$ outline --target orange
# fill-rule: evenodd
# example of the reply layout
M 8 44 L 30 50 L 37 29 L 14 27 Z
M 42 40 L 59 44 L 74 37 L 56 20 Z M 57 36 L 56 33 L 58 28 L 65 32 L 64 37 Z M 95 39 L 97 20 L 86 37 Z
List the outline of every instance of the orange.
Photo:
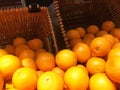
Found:
M 108 32 L 103 30 L 100 30 L 100 31 L 96 33 L 96 37 L 100 37 L 106 34 L 108 34 Z
M 120 48 L 118 47 L 114 48 L 112 48 L 109 52 L 107 56 L 108 60 L 110 57 L 116 56 L 120 56 Z
M 99 27 L 95 25 L 89 25 L 86 30 L 87 33 L 95 35 L 98 31 L 99 33 Z
M 119 39 L 120 39 L 120 28 L 115 28 L 113 35 L 115 37 Z
M 97 73 L 95 74 L 90 77 L 89 90 L 117 90 L 115 84 L 109 79 L 105 73 Z
M 119 78 L 120 74 L 119 70 L 120 68 L 120 64 L 119 66 L 120 60 L 120 56 L 115 56 L 108 58 L 108 60 L 106 62 L 106 73 L 110 79 L 114 81 L 115 82 L 120 83 L 120 76 Z
M 70 43 L 72 49 L 77 43 L 83 42 L 82 39 L 78 38 L 79 39 L 74 39 L 70 40 Z
M 86 34 L 83 38 L 83 42 L 88 45 L 90 45 L 91 40 L 95 38 L 95 35 L 91 34 Z
M 23 44 L 18 46 L 15 48 L 15 55 L 18 56 L 19 56 L 19 55 L 23 50 L 28 49 L 30 48 L 26 45 Z
M 74 67 L 70 67 L 69 70 L 68 68 L 64 75 L 64 80 L 65 84 L 68 89 L 69 90 L 87 90 L 89 82 L 89 78 L 87 70 L 86 71 L 84 67 L 83 69 L 84 65 L 83 67 L 76 66 L 72 66 Z
M 116 43 L 115 43 L 112 48 L 115 48 L 120 47 L 120 42 Z
M 37 86 L 37 82 L 38 78 L 37 72 L 33 69 L 31 68 L 24 67 L 17 69 L 14 73 L 12 79 L 13 86 L 17 89 L 22 90 L 35 90 Z
M 106 63 L 104 59 L 102 58 L 96 57 L 92 57 L 87 61 L 86 66 L 86 67 L 89 73 L 92 75 L 96 73 L 98 73 L 105 72 L 105 65 Z
M 111 48 L 111 44 L 110 43 L 106 38 L 102 37 L 97 37 L 95 38 L 91 41 L 90 46 L 91 52 L 93 56 L 101 56 L 99 57 L 107 55 Z
M 42 52 L 44 53 L 40 53 L 37 58 L 36 60 L 36 64 L 39 70 L 43 71 L 47 71 L 52 70 L 55 66 L 55 58 L 53 54 L 49 52 Z
M 56 67 L 53 68 L 52 71 L 58 74 L 62 77 L 63 77 L 65 72 L 60 68 L 56 66 Z
M 114 37 L 115 43 L 119 43 L 120 41 L 117 37 Z
M 82 38 L 82 36 L 83 38 L 86 33 L 85 29 L 81 27 L 77 27 L 76 30 L 79 31 L 81 39 Z
M 73 39 L 80 38 L 80 34 L 79 31 L 75 30 L 76 29 L 72 29 L 66 32 L 66 36 L 69 40 Z
M 101 29 L 107 31 L 108 32 L 115 28 L 115 23 L 113 21 L 107 20 L 109 21 L 104 21 L 101 26 Z
M 77 56 L 77 57 L 78 62 L 82 62 L 81 63 L 85 62 L 91 57 L 91 53 L 90 49 L 88 45 L 84 43 L 79 43 L 73 47 L 73 51 Z
M 39 54 L 39 53 L 46 52 L 48 51 L 44 49 L 38 49 L 35 53 L 36 58 Z
M 0 75 L 0 90 L 3 90 L 4 86 L 4 80 L 1 74 Z
M 112 47 L 115 43 L 115 38 L 110 34 L 106 34 L 102 36 L 105 38 L 110 42 L 111 46 Z
M 43 41 L 41 39 L 35 38 L 33 39 L 28 41 L 27 44 L 31 49 L 36 51 L 37 50 L 43 48 Z
M 5 50 L 10 54 L 14 55 L 15 54 L 15 50 L 14 46 L 9 44 L 10 45 L 6 45 L 5 48 Z
M 21 52 L 18 56 L 20 59 L 28 58 L 32 58 L 35 59 L 35 52 L 33 50 L 29 49 L 26 49 L 22 51 Z
M 27 67 L 32 68 L 36 70 L 37 70 L 37 67 L 34 59 L 32 58 L 25 58 L 21 60 L 22 64 L 23 67 Z
M 112 35 L 114 35 L 114 32 L 119 29 L 117 28 L 113 28 L 109 33 Z
M 62 77 L 56 73 L 52 71 L 48 71 L 44 73 L 39 77 L 37 85 L 37 90 L 63 90 L 64 85 L 64 81 Z
M 13 45 L 14 47 L 18 46 L 22 44 L 26 44 L 27 43 L 25 38 L 21 37 L 18 37 L 13 40 Z
M 2 56 L 0 58 L 0 71 L 3 76 L 5 80 L 10 80 L 11 79 L 13 74 L 16 70 L 22 66 L 21 62 L 18 57 L 17 57 L 13 55 L 8 55 L 10 54 Z
M 77 63 L 77 56 L 76 55 L 72 50 L 68 49 L 63 49 L 59 51 L 56 55 L 55 59 L 57 66 L 61 68 L 62 70 L 66 70 L 71 67 L 76 65 Z
M 85 34 L 83 38 L 83 40 L 86 40 L 95 38 L 95 35 L 91 34 Z
M 4 49 L 0 49 L 0 56 L 2 56 L 8 54 L 8 52 Z

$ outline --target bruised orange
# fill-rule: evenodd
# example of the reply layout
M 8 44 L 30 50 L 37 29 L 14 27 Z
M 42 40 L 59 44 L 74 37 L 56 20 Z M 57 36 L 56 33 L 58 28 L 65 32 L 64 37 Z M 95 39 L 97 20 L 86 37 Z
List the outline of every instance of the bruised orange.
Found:
M 64 85 L 64 81 L 62 77 L 56 73 L 52 71 L 48 71 L 46 72 L 45 72 L 39 77 L 37 85 L 37 90 L 63 90 Z
M 12 78 L 12 82 L 14 87 L 19 90 L 35 90 L 37 86 L 38 75 L 36 71 L 34 69 L 26 67 L 24 67 L 17 69 L 14 73 Z
M 61 68 L 62 70 L 66 70 L 71 67 L 76 65 L 77 63 L 77 56 L 76 55 L 72 50 L 68 49 L 62 49 L 64 50 L 60 50 L 56 55 L 55 59 L 57 66 Z

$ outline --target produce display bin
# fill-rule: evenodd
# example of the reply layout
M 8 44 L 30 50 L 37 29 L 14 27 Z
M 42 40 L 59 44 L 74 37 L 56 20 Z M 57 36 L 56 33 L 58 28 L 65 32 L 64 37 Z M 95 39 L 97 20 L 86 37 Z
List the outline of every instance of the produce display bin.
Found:
M 52 23 L 50 15 L 47 7 L 38 7 L 36 8 L 40 10 L 36 12 L 30 12 L 30 8 L 26 7 L 22 7 L 22 5 L 20 3 L 18 4 L 20 7 L 15 6 L 16 4 L 15 2 L 15 5 L 11 2 L 12 4 L 9 3 L 9 5 L 7 4 L 8 2 L 3 3 L 3 6 L 1 6 L 2 5 L 2 1 L 0 1 L 0 31 L 0 48 L 2 48 L 6 46 L 4 45 L 11 44 L 14 38 L 15 39 L 17 37 L 23 37 L 27 39 L 28 40 L 35 38 L 39 38 L 43 40 L 45 48 L 44 46 L 44 48 L 49 51 L 53 53 L 56 53 L 58 51 L 58 47 L 56 41 L 56 39 Z M 7 7 L 8 6 L 10 7 Z
M 58 20 L 61 32 L 63 36 L 66 48 L 69 48 L 70 46 L 68 39 L 66 37 L 66 32 L 71 29 L 74 28 L 78 27 L 82 27 L 86 28 L 88 25 L 93 24 L 100 26 L 102 22 L 106 21 L 107 20 L 111 20 L 115 23 L 117 27 L 120 27 L 120 0 L 54 0 L 54 3 L 56 15 Z

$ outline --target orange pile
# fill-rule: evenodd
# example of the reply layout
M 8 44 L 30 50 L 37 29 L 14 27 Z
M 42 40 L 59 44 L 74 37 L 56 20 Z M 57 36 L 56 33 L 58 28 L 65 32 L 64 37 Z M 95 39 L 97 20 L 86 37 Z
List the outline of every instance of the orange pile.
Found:
M 4 90 L 2 89 L 9 90 L 102 90 L 118 90 L 120 87 L 120 71 L 119 73 L 120 67 L 120 39 L 119 35 L 120 29 L 116 27 L 114 22 L 110 21 L 106 21 L 102 23 L 101 28 L 96 25 L 90 25 L 86 28 L 81 27 L 77 27 L 74 29 L 70 29 L 66 34 L 67 37 L 70 42 L 71 48 L 72 49 L 63 49 L 57 52 L 56 55 L 49 52 L 44 48 L 44 44 L 42 40 L 42 39 L 35 38 L 30 40 L 26 40 L 26 39 L 22 37 L 18 37 L 14 39 L 12 44 L 6 45 L 6 47 L 2 49 L 0 49 L 0 90 Z

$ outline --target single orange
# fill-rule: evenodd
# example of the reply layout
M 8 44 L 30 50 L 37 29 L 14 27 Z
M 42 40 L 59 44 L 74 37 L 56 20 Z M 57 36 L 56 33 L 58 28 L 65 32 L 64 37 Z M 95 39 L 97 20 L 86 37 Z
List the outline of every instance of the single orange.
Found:
M 29 40 L 27 43 L 27 44 L 31 49 L 36 51 L 37 50 L 43 48 L 44 45 L 42 40 L 38 38 L 36 38 Z
M 120 42 L 116 43 L 115 43 L 112 48 L 113 50 L 113 48 L 117 48 L 120 47 Z
M 119 39 L 120 39 L 120 28 L 115 28 L 113 35 L 115 37 Z
M 86 71 L 84 67 L 83 69 L 84 65 L 83 67 L 76 66 L 72 66 L 74 67 L 71 67 L 68 69 L 67 70 L 65 73 L 64 77 L 64 81 L 66 86 L 68 89 L 69 90 L 87 90 L 89 82 L 89 78 L 87 70 Z
M 108 32 L 115 28 L 115 23 L 113 21 L 107 20 L 109 21 L 104 21 L 101 26 L 101 29 L 107 31 Z
M 95 38 L 95 35 L 91 34 L 86 34 L 83 38 L 83 42 L 88 45 L 90 45 L 91 41 Z
M 38 49 L 35 53 L 36 58 L 39 54 L 39 53 L 46 52 L 47 52 L 47 50 L 42 48 L 43 49 Z
M 36 70 L 37 70 L 37 66 L 34 59 L 32 58 L 25 58 L 21 60 L 22 64 L 23 67 L 27 67 L 32 68 Z
M 16 37 L 13 41 L 13 45 L 14 47 L 18 46 L 22 44 L 26 44 L 27 43 L 25 38 L 21 37 Z
M 114 48 L 112 48 L 107 55 L 108 60 L 110 57 L 116 56 L 120 56 L 120 48 L 118 47 Z
M 62 77 L 56 73 L 52 71 L 48 71 L 46 72 L 45 72 L 39 77 L 37 85 L 37 90 L 63 90 L 64 85 L 64 81 Z
M 17 69 L 14 73 L 12 79 L 13 86 L 17 89 L 22 90 L 35 90 L 37 86 L 38 75 L 36 71 L 34 69 L 25 67 L 24 67 Z
M 104 59 L 103 58 L 95 57 L 91 57 L 86 63 L 86 67 L 90 75 L 91 74 L 92 75 L 96 73 L 100 73 L 105 72 L 105 65 L 106 63 Z
M 108 34 L 108 32 L 103 30 L 100 30 L 100 31 L 96 33 L 96 37 L 100 37 L 106 34 Z
M 11 79 L 13 74 L 16 70 L 22 66 L 21 62 L 17 56 L 11 55 L 8 54 L 8 55 L 1 56 L 0 59 L 0 71 L 3 76 L 5 80 L 10 80 Z
M 6 45 L 5 48 L 5 50 L 10 54 L 14 55 L 15 53 L 15 47 L 14 46 L 9 44 L 10 45 Z
M 77 56 L 78 63 L 79 62 L 84 63 L 85 62 L 91 57 L 91 53 L 90 49 L 88 45 L 84 43 L 79 43 L 73 47 L 73 51 Z
M 44 53 L 40 53 L 37 58 L 36 60 L 36 64 L 39 70 L 44 71 L 48 71 L 52 70 L 55 66 L 56 65 L 55 60 L 55 58 L 53 54 L 49 52 L 42 52 Z
M 98 31 L 99 33 L 99 27 L 96 25 L 89 25 L 86 30 L 87 33 L 95 35 Z
M 119 66 L 120 60 L 120 56 L 115 56 L 108 58 L 108 60 L 106 62 L 106 73 L 110 79 L 114 81 L 115 82 L 120 83 L 120 76 L 119 78 L 120 74 L 119 70 L 120 68 L 120 64 Z
M 113 36 L 110 34 L 106 34 L 102 36 L 105 38 L 110 42 L 111 46 L 111 47 L 115 44 L 115 40 L 114 36 Z
M 86 33 L 85 29 L 81 27 L 77 27 L 76 30 L 78 30 L 80 34 L 80 37 L 83 38 Z
M 77 63 L 77 56 L 76 55 L 72 50 L 68 49 L 62 49 L 64 50 L 60 50 L 56 55 L 55 59 L 57 66 L 63 70 L 66 70 L 71 67 L 76 65 Z
M 15 55 L 18 56 L 19 56 L 22 51 L 26 49 L 30 49 L 29 48 L 27 45 L 21 44 L 23 45 L 20 45 L 16 47 L 15 48 Z
M 93 75 L 90 77 L 89 88 L 89 90 L 117 90 L 116 87 L 116 85 L 109 79 L 105 73 L 97 73 Z
M 101 56 L 99 57 L 107 55 L 111 48 L 111 44 L 110 43 L 106 38 L 102 37 L 97 37 L 95 38 L 91 41 L 90 46 L 91 52 L 93 56 Z
M 20 59 L 28 58 L 32 58 L 35 59 L 35 52 L 31 49 L 26 49 L 22 51 L 21 52 L 18 56 Z
M 70 43 L 72 49 L 76 44 L 77 44 L 84 41 L 81 40 L 83 39 L 77 38 L 79 39 L 74 39 L 70 40 Z
M 69 40 L 73 39 L 80 38 L 80 34 L 79 31 L 76 30 L 76 29 L 72 29 L 66 32 L 66 36 Z
M 56 67 L 53 68 L 52 71 L 58 74 L 62 77 L 64 76 L 65 71 L 64 71 L 60 68 L 56 66 Z

